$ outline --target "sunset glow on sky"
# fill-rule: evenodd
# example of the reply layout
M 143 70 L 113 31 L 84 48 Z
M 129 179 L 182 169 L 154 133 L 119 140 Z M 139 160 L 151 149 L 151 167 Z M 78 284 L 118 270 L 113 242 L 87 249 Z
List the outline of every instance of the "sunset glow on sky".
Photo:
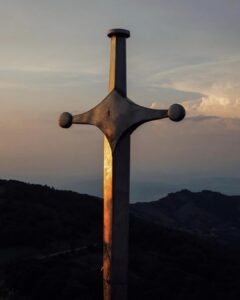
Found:
M 41 1 L 19 0 L 1 1 L 0 18 L 0 134 L 1 138 L 0 151 L 0 177 L 52 185 L 63 188 L 72 188 L 81 192 L 100 195 L 101 190 L 93 186 L 96 182 L 100 187 L 102 178 L 103 140 L 102 133 L 94 127 L 79 125 L 63 131 L 58 125 L 58 117 L 64 110 L 74 114 L 83 112 L 93 107 L 107 95 L 110 43 L 106 33 L 110 28 L 119 27 L 129 29 L 132 37 L 127 40 L 128 86 L 128 97 L 138 104 L 153 108 L 167 108 L 173 103 L 182 103 L 188 112 L 185 120 L 177 124 L 167 120 L 155 121 L 141 127 L 132 135 L 132 164 L 131 177 L 134 182 L 145 182 L 161 183 L 163 190 L 150 196 L 156 198 L 165 192 L 180 188 L 199 189 L 213 189 L 229 193 L 240 193 L 240 21 L 240 1 L 236 0 L 181 0 L 139 0 L 117 1 L 45 0 Z M 132 196 L 136 200 L 140 197 L 137 193 Z

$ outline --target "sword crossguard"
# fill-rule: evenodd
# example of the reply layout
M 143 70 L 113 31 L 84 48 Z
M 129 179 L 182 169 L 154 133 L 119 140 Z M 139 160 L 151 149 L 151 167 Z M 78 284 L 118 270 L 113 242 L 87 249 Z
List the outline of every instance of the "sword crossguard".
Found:
M 152 109 L 138 105 L 126 97 L 119 94 L 117 90 L 112 90 L 105 99 L 92 109 L 87 112 L 73 116 L 69 113 L 65 112 L 60 116 L 59 125 L 63 128 L 68 128 L 73 124 L 87 124 L 96 126 L 102 131 L 107 138 L 112 149 L 113 152 L 117 143 L 125 132 L 132 132 L 142 124 L 154 120 L 168 118 L 175 122 L 181 121 L 185 115 L 185 109 L 180 104 L 172 104 L 168 110 Z

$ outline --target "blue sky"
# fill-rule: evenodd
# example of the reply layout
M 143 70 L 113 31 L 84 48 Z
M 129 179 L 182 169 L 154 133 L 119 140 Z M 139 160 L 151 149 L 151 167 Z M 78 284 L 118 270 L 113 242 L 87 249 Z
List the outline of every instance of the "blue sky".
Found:
M 127 41 L 128 73 L 128 95 L 130 99 L 146 107 L 161 108 L 168 108 L 171 103 L 182 103 L 188 111 L 186 120 L 178 124 L 163 120 L 144 125 L 132 135 L 132 181 L 141 182 L 159 182 L 166 185 L 178 183 L 177 187 L 210 188 L 235 193 L 240 192 L 240 164 L 239 160 L 240 134 L 240 2 L 236 0 L 224 0 L 198 1 L 194 0 L 134 1 L 75 1 L 71 0 L 19 1 L 0 1 L 0 37 L 1 41 L 0 56 L 0 133 L 1 137 L 0 154 L 0 178 L 13 178 L 26 181 L 44 183 L 60 187 L 71 188 L 90 193 L 95 191 L 92 181 L 101 185 L 102 171 L 103 144 L 101 132 L 89 126 L 75 126 L 66 131 L 59 128 L 57 124 L 58 115 L 63 111 L 78 113 L 85 111 L 98 103 L 107 93 L 109 61 L 109 40 L 106 35 L 108 29 L 118 27 L 129 29 L 132 37 Z M 225 185 L 222 178 L 227 178 Z

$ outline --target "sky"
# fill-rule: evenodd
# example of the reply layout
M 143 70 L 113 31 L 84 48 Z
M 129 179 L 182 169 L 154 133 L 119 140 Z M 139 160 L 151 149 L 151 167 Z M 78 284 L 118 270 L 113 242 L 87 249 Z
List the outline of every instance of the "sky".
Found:
M 127 0 L 82 1 L 78 0 L 12 0 L 6 1 L 0 0 L 0 137 L 0 179 L 15 179 L 29 182 L 45 184 L 59 188 L 70 189 L 85 193 L 102 195 L 103 137 L 99 129 L 85 125 L 76 125 L 67 130 L 58 127 L 58 117 L 64 110 L 77 114 L 92 108 L 107 95 L 110 43 L 107 32 L 111 28 L 124 28 L 130 30 L 131 36 L 127 41 L 128 97 L 138 104 L 153 108 L 167 108 L 173 103 L 181 103 L 187 110 L 187 118 L 178 124 L 165 119 L 142 125 L 132 134 L 131 161 L 131 201 L 154 200 L 167 193 L 184 188 L 195 190 L 210 189 L 230 194 L 240 194 L 240 50 L 240 0 Z

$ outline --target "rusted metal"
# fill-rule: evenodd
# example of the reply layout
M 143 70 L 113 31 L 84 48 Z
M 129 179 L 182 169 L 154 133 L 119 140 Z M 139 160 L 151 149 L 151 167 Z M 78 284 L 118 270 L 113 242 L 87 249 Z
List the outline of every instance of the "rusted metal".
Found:
M 64 128 L 68 128 L 73 124 L 88 124 L 96 126 L 103 132 L 104 136 L 104 229 L 103 240 L 104 244 L 103 255 L 103 278 L 104 300 L 127 300 L 128 254 L 129 203 L 130 161 L 130 135 L 137 127 L 146 122 L 153 120 L 162 119 L 167 117 L 176 122 L 181 121 L 185 115 L 185 110 L 180 104 L 174 104 L 167 110 L 157 110 L 143 107 L 134 103 L 134 102 L 127 98 L 126 71 L 126 40 L 130 35 L 130 31 L 123 29 L 111 29 L 108 34 L 111 39 L 110 70 L 109 83 L 109 94 L 95 107 L 88 112 L 73 116 L 66 112 L 61 115 L 59 121 L 60 126 Z

